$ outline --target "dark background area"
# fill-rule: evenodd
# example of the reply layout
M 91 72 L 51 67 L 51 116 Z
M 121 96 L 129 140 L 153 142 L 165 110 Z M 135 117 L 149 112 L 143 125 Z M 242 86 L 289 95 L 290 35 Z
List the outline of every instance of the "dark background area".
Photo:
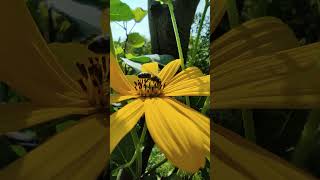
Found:
M 313 131 L 314 136 L 310 141 L 308 146 L 303 149 L 302 157 L 302 161 L 298 162 L 293 160 L 293 155 L 295 150 L 300 148 L 298 144 L 304 128 L 307 122 L 309 115 L 315 110 L 305 109 L 270 109 L 266 110 L 260 109 L 249 110 L 252 115 L 254 122 L 256 141 L 258 145 L 274 153 L 299 167 L 303 168 L 319 178 L 320 176 L 320 141 L 319 124 L 316 124 L 317 128 Z M 320 41 L 320 0 L 277 0 L 273 1 L 263 0 L 238 0 L 237 6 L 241 23 L 258 17 L 267 16 L 273 16 L 279 18 L 291 28 L 302 45 Z M 242 114 L 242 110 L 238 109 L 230 109 L 228 110 L 217 110 L 213 111 L 212 115 L 215 122 L 243 136 L 244 138 L 244 132 Z M 225 15 L 214 33 L 211 35 L 213 40 L 218 38 L 230 29 L 227 15 Z

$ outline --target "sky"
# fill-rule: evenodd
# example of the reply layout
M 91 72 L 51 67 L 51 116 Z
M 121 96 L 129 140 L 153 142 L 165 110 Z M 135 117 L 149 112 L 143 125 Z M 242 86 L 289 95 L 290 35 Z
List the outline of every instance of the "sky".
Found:
M 139 23 L 137 23 L 132 31 L 133 32 L 138 32 L 145 37 L 145 38 L 150 39 L 149 26 L 148 19 L 148 15 L 146 15 L 146 17 Z M 113 37 L 114 40 L 118 40 L 120 37 L 122 41 L 123 40 L 124 40 L 126 36 L 125 35 L 125 31 L 117 24 L 113 22 L 112 21 L 111 26 Z M 147 1 L 149 0 L 123 0 L 121 1 L 129 5 L 131 9 L 136 9 L 134 8 L 140 7 L 144 9 L 145 10 L 147 10 Z M 200 0 L 199 4 L 197 8 L 197 12 L 202 12 L 204 8 L 205 4 L 205 0 Z M 130 28 L 134 25 L 134 21 L 130 21 L 129 23 L 128 21 L 128 29 L 132 29 Z M 209 16 L 210 15 L 209 8 L 207 12 L 207 16 Z

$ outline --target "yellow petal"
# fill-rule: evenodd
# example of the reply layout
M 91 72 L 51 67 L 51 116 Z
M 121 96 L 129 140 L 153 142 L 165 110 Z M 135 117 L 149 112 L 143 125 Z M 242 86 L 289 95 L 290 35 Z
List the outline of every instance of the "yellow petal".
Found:
M 145 99 L 145 111 L 146 123 L 151 136 L 159 148 L 174 165 L 186 171 L 191 172 L 196 172 L 199 168 L 204 166 L 205 160 L 205 152 L 203 144 L 203 137 L 200 135 L 201 133 L 197 126 L 186 116 L 177 109 L 164 100 L 160 98 L 154 98 L 150 99 Z
M 76 62 L 79 62 L 81 64 L 89 65 L 89 61 L 88 60 L 89 57 L 96 57 L 97 55 L 89 50 L 88 49 L 85 45 L 74 43 L 53 43 L 48 45 L 51 50 L 56 56 L 59 61 L 59 62 L 63 67 L 66 72 L 75 80 L 78 80 L 81 76 L 79 75 L 81 75 L 76 65 Z
M 110 103 L 115 103 L 130 99 L 135 98 L 139 97 L 138 96 L 132 95 L 125 96 L 117 94 L 113 94 L 111 95 L 110 96 Z
M 191 108 L 174 99 L 170 98 L 165 98 L 164 100 L 169 104 L 180 112 L 182 113 L 191 121 L 197 126 L 200 131 L 203 138 L 204 147 L 205 149 L 207 157 L 208 156 L 210 156 L 210 119 L 207 117 L 198 112 Z
M 106 137 L 107 129 L 105 122 L 102 121 L 100 116 L 95 116 L 95 115 L 82 120 L 77 124 L 56 135 L 23 157 L 15 161 L 0 171 L 0 179 L 28 179 L 37 180 L 52 179 L 61 172 L 65 170 L 66 167 L 84 156 L 96 145 L 104 138 Z M 107 156 L 108 149 L 105 150 Z
M 159 76 L 162 81 L 162 83 L 165 83 L 170 81 L 174 76 L 180 67 L 181 65 L 181 60 L 179 59 L 172 61 L 169 63 L 160 71 Z
M 110 57 L 110 83 L 111 88 L 115 90 L 118 93 L 122 95 L 128 95 L 133 94 L 130 92 L 134 91 L 134 89 L 130 83 L 127 78 L 123 73 L 114 55 L 111 52 Z
M 210 21 L 211 29 L 211 33 L 213 33 L 216 27 L 217 27 L 221 20 L 226 10 L 226 0 L 212 0 L 211 2 L 211 6 L 212 8 L 210 12 L 211 12 L 210 18 L 211 17 Z
M 142 116 L 144 113 L 144 108 L 143 106 L 144 102 L 140 99 L 138 99 L 128 104 L 122 108 L 118 111 L 114 113 L 110 116 L 110 153 L 111 153 L 120 141 L 135 125 Z
M 85 115 L 94 112 L 95 109 L 90 107 L 86 108 L 74 107 L 54 108 L 46 107 L 36 107 L 29 104 L 2 104 L 0 107 L 1 120 L 0 121 L 1 126 L 0 127 L 0 134 L 7 132 L 14 131 L 33 126 L 42 123 L 69 115 L 73 115 L 76 114 L 81 115 Z
M 1 43 L 0 52 L 1 56 L 0 61 L 0 80 L 8 83 L 11 87 L 15 89 L 21 94 L 32 99 L 33 102 L 42 105 L 58 105 L 64 103 L 65 101 L 56 95 L 57 93 L 72 92 L 79 95 L 80 89 L 77 83 L 72 80 L 63 70 L 63 68 L 59 65 L 54 56 L 47 46 L 31 16 L 26 6 L 25 1 L 17 0 L 13 0 L 2 3 L 0 14 L 0 21 L 7 25 L 0 28 L 0 35 Z M 12 9 L 16 9 L 13 12 Z
M 53 180 L 71 180 L 69 179 L 76 180 L 96 180 L 97 178 L 101 173 L 108 163 L 109 157 L 109 153 L 107 152 L 109 149 L 109 137 L 106 136 L 103 138 L 85 154 L 83 155 L 78 159 L 64 168 L 64 170 L 54 177 Z
M 154 75 L 158 75 L 158 70 L 159 72 L 158 67 L 158 63 L 154 62 L 150 62 L 152 63 L 146 63 L 142 65 L 141 71 L 144 72 L 148 72 Z
M 206 76 L 204 76 L 191 79 L 182 80 L 174 84 L 172 83 L 169 85 L 165 87 L 163 92 L 165 96 L 209 96 L 210 94 L 210 76 L 208 75 Z
M 279 180 L 281 179 L 286 180 L 290 179 L 309 180 L 314 180 L 316 179 L 298 169 L 294 167 L 290 164 L 271 153 L 243 139 L 238 135 L 223 128 L 215 124 L 213 131 L 210 135 L 213 135 L 211 151 L 212 152 L 211 173 L 211 178 L 216 179 L 239 179 L 243 180 L 262 179 L 275 179 Z
M 106 35 L 108 32 L 108 28 L 109 30 L 108 25 L 109 21 L 110 23 L 109 18 L 109 8 L 106 8 L 103 12 L 102 14 L 101 23 L 103 35 Z
M 252 59 L 242 60 L 231 60 L 213 69 L 211 73 L 213 87 L 211 90 L 212 94 L 211 99 L 212 107 L 217 108 L 229 108 L 244 107 L 248 108 L 265 107 L 271 108 L 286 107 L 296 108 L 301 107 L 305 108 L 320 107 L 320 84 L 318 78 L 320 75 L 320 66 L 319 62 L 320 52 L 320 43 L 315 43 L 309 45 L 280 52 L 267 56 L 263 56 Z
M 126 75 L 127 78 L 129 82 L 132 86 L 134 86 L 134 82 L 138 80 L 139 78 L 135 75 Z
M 258 18 L 247 22 L 231 30 L 216 40 L 211 44 L 211 64 L 214 69 L 219 65 L 228 61 L 235 58 L 244 60 L 251 58 L 269 54 L 283 50 L 293 48 L 299 46 L 298 41 L 290 28 L 280 20 L 276 18 L 270 17 L 265 17 L 261 18 Z
M 190 67 L 182 71 L 172 78 L 167 84 L 167 86 L 171 84 L 174 84 L 179 82 L 183 80 L 187 80 L 203 76 L 203 74 L 199 68 L 195 67 Z

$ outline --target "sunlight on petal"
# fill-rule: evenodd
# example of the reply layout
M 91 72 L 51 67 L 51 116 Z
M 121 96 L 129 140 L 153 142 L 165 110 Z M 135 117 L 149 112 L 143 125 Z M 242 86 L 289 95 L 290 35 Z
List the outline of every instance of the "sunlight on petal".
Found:
M 150 62 L 152 63 L 146 63 L 142 65 L 141 71 L 144 72 L 148 72 L 154 75 L 158 75 L 158 71 L 159 71 L 158 67 L 158 63 L 154 62 Z
M 159 148 L 172 163 L 179 168 L 189 172 L 196 172 L 199 168 L 204 166 L 205 160 L 205 152 L 203 144 L 203 138 L 198 135 L 202 133 L 195 124 L 187 117 L 161 98 L 154 98 L 150 99 L 145 99 L 145 114 L 147 126 L 151 136 Z
M 140 99 L 138 99 L 131 102 L 110 116 L 110 153 L 112 153 L 114 149 L 120 141 L 136 124 L 142 116 L 144 113 L 144 105 L 143 107 L 144 102 Z
M 26 155 L 10 164 L 0 171 L 0 179 L 30 179 L 35 180 L 52 179 L 61 172 L 65 170 L 65 167 L 79 159 L 87 153 L 104 138 L 106 137 L 107 129 L 105 122 L 101 121 L 101 116 L 94 115 L 82 120 L 77 124 L 54 136 L 38 147 L 30 152 Z M 106 148 L 104 152 L 108 152 Z
M 7 132 L 20 130 L 26 128 L 55 119 L 64 117 L 68 115 L 86 115 L 95 111 L 95 108 L 89 107 L 85 108 L 73 107 L 55 108 L 45 107 L 36 107 L 29 104 L 2 104 L 0 107 L 1 120 L 0 121 L 1 124 L 0 129 L 0 134 Z
M 161 78 L 162 83 L 166 83 L 170 81 L 174 76 L 179 69 L 181 65 L 181 60 L 179 59 L 172 61 L 165 66 L 160 72 L 159 75 L 160 80 Z
M 174 99 L 170 98 L 165 98 L 164 100 L 178 111 L 185 116 L 189 118 L 189 120 L 193 122 L 198 128 L 200 131 L 203 138 L 204 146 L 206 153 L 207 156 L 210 156 L 210 119 L 202 114 L 191 108 Z
M 130 95 L 133 90 L 134 92 L 134 89 L 132 85 L 129 82 L 127 78 L 122 71 L 114 55 L 111 52 L 110 57 L 110 85 L 112 89 L 113 89 L 120 94 L 125 95 Z
M 210 77 L 208 74 L 207 76 L 199 77 L 191 79 L 182 80 L 177 83 L 173 84 L 169 84 L 171 85 L 165 87 L 163 92 L 165 96 L 209 96 L 210 94 Z
M 187 80 L 203 76 L 203 74 L 199 68 L 195 67 L 190 67 L 182 71 L 172 78 L 167 84 L 167 86 L 171 84 L 174 84 L 184 80 Z
M 76 82 L 72 80 L 59 64 L 50 50 L 47 46 L 31 16 L 26 6 L 25 1 L 17 0 L 10 1 L 7 1 L 2 4 L 2 9 L 0 12 L 0 19 L 2 23 L 7 24 L 0 29 L 0 37 L 2 45 L 0 49 L 1 59 L 0 73 L 1 81 L 5 81 L 11 87 L 15 89 L 23 95 L 31 99 L 35 103 L 42 105 L 54 105 L 61 104 L 63 101 L 55 96 L 55 93 L 73 92 L 79 95 L 80 91 L 80 88 Z
M 319 60 L 320 54 L 320 42 L 280 52 L 267 56 L 263 56 L 243 61 L 237 59 L 231 60 L 215 68 L 211 72 L 213 86 L 211 90 L 212 95 L 211 98 L 212 108 L 244 107 L 248 108 L 265 107 L 279 108 L 283 107 L 300 108 L 320 107 L 320 84 L 318 78 L 320 75 L 320 64 Z
M 70 164 L 64 168 L 64 170 L 54 177 L 53 180 L 87 180 L 96 180 L 108 163 L 109 157 L 109 152 L 108 154 L 109 146 L 109 138 L 110 137 L 106 136 L 102 138 L 102 139 L 85 154 L 80 157 L 80 158 L 75 160 Z
M 211 177 L 215 178 L 226 179 L 234 179 L 238 177 L 245 180 L 258 179 L 264 178 L 265 179 L 281 179 L 285 180 L 289 179 L 310 180 L 316 180 L 306 173 L 292 166 L 292 165 L 273 154 L 245 140 L 238 135 L 218 125 L 214 124 L 213 126 L 213 130 L 211 134 L 213 139 L 212 140 L 211 148 L 212 152 L 211 173 Z
M 235 58 L 243 60 L 268 54 L 296 47 L 300 44 L 299 43 L 295 36 L 294 32 L 285 24 L 279 19 L 272 17 L 263 17 L 248 21 L 237 27 L 232 29 L 211 43 L 211 65 L 213 69 L 223 63 Z
M 113 103 L 117 103 L 122 101 L 131 99 L 136 98 L 139 96 L 131 95 L 125 96 L 117 94 L 113 94 L 111 95 L 110 96 L 110 101 L 111 105 Z

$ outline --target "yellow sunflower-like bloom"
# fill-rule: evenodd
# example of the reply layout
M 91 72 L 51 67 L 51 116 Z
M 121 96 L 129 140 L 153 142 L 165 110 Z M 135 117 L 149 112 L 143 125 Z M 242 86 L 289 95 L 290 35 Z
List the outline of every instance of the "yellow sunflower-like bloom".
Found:
M 210 148 L 210 123 L 208 118 L 170 97 L 171 96 L 209 96 L 210 90 L 210 75 L 203 75 L 199 69 L 194 67 L 188 68 L 176 74 L 181 64 L 181 60 L 174 60 L 168 64 L 158 73 L 158 63 L 147 63 L 142 66 L 142 72 L 146 72 L 153 76 L 153 80 L 149 78 L 133 76 L 125 76 L 122 71 L 115 57 L 111 54 L 110 61 L 110 79 L 111 87 L 119 94 L 111 96 L 111 102 L 117 102 L 129 99 L 135 99 L 118 111 L 112 114 L 110 120 L 110 152 L 112 152 L 121 139 L 131 130 L 142 116 L 145 115 L 146 123 L 148 129 L 154 141 L 159 148 L 173 164 L 182 169 L 190 172 L 194 172 L 204 165 L 206 156 L 209 156 Z
M 52 44 L 47 46 L 36 26 L 23 0 L 9 0 L 1 3 L 0 20 L 4 25 L 0 29 L 0 80 L 5 82 L 20 94 L 26 97 L 31 101 L 23 103 L 0 104 L 0 135 L 11 131 L 15 131 L 70 115 L 82 115 L 80 121 L 75 125 L 52 137 L 24 156 L 0 170 L 0 180 L 20 180 L 25 179 L 34 180 L 89 179 L 94 180 L 107 165 L 109 145 L 106 110 L 109 103 L 107 97 L 108 85 L 106 67 L 108 55 L 98 56 L 88 50 L 85 46 L 78 44 Z M 89 62 L 87 58 L 93 58 Z

